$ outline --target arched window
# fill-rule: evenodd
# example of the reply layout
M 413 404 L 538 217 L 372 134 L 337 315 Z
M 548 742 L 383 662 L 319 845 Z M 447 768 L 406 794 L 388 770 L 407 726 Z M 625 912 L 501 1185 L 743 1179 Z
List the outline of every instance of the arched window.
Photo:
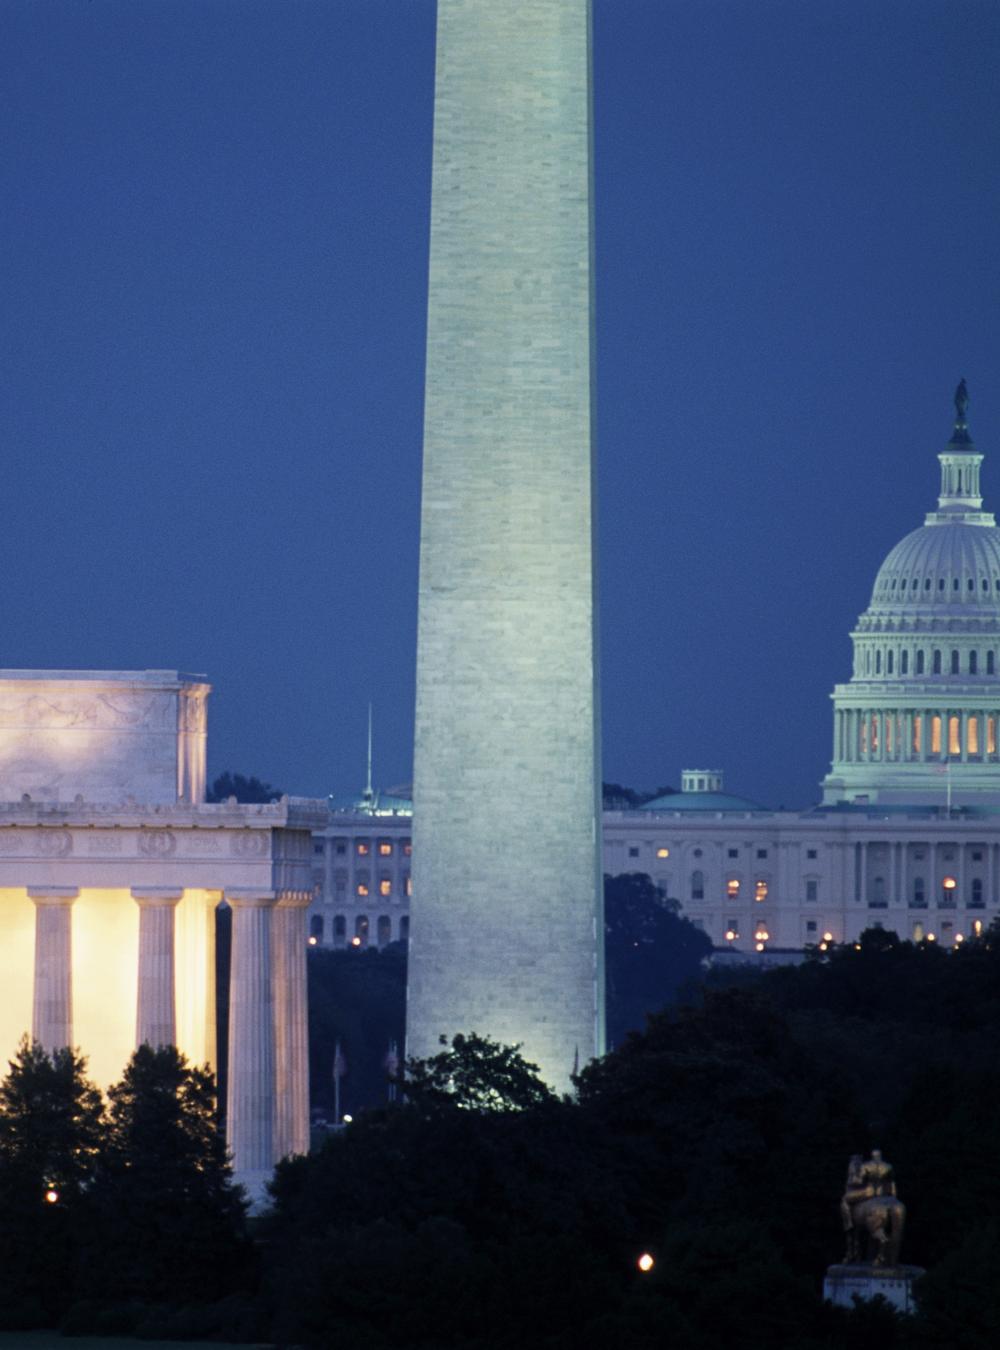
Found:
M 953 715 L 948 718 L 948 752 L 949 756 L 956 756 L 961 753 L 960 730 L 960 719 L 957 715 Z
M 986 753 L 994 756 L 997 752 L 996 727 L 996 718 L 988 715 L 986 729 Z
M 356 917 L 355 928 L 355 945 L 360 946 L 367 946 L 369 934 L 369 921 L 367 915 L 360 914 Z
M 882 656 L 881 649 L 877 649 L 875 655 L 875 674 L 881 674 L 882 663 L 881 658 Z
M 941 651 L 936 648 L 933 652 L 933 658 L 932 673 L 938 675 L 941 673 Z
M 871 660 L 872 656 L 871 650 L 869 647 L 865 652 L 865 674 L 871 674 L 872 664 Z
M 309 936 L 320 941 L 322 941 L 324 924 L 322 916 L 314 915 L 310 917 Z
M 920 756 L 922 752 L 922 728 L 923 720 L 921 714 L 915 714 L 913 718 L 913 731 L 912 750 L 915 755 Z
M 953 591 L 957 592 L 960 588 L 960 581 L 957 577 L 953 579 Z
M 970 577 L 967 582 L 967 590 L 970 592 L 974 591 L 975 585 L 974 579 Z
M 943 591 L 945 588 L 945 580 L 943 577 L 939 579 L 938 586 L 939 591 Z
M 973 878 L 971 884 L 969 903 L 969 907 L 979 909 L 984 908 L 983 891 L 983 882 L 981 878 Z
M 956 650 L 952 650 L 950 658 L 950 670 L 951 674 L 958 674 L 960 670 L 960 661 L 959 652 Z
M 391 941 L 391 918 L 387 915 L 380 915 L 377 921 L 377 944 L 380 948 L 388 945 Z
M 916 674 L 920 675 L 924 674 L 925 666 L 925 652 L 921 649 L 916 652 Z
M 690 885 L 690 895 L 692 900 L 703 900 L 704 896 L 704 873 L 700 870 L 696 870 L 691 874 Z
M 894 654 L 891 649 L 887 651 L 886 658 L 886 668 L 887 674 L 893 674 L 894 664 Z
M 979 740 L 979 717 L 973 714 L 968 717 L 967 724 L 967 735 L 966 748 L 968 754 L 978 756 L 980 751 Z
M 930 591 L 932 584 L 932 579 L 929 577 L 925 579 L 924 587 L 925 591 Z
M 346 940 L 346 917 L 342 914 L 334 915 L 333 926 L 334 946 L 344 947 Z
M 978 673 L 978 653 L 974 651 L 969 652 L 969 674 L 974 675 Z
M 900 668 L 901 674 L 905 675 L 908 674 L 909 668 L 909 654 L 908 650 L 903 650 L 900 655 Z

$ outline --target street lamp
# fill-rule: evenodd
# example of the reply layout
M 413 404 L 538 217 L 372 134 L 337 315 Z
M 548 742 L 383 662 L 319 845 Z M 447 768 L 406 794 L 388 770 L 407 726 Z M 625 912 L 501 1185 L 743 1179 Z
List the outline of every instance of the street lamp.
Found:
M 643 1273 L 647 1273 L 651 1271 L 655 1264 L 654 1257 L 648 1252 L 644 1252 L 638 1257 L 637 1264 L 639 1271 Z

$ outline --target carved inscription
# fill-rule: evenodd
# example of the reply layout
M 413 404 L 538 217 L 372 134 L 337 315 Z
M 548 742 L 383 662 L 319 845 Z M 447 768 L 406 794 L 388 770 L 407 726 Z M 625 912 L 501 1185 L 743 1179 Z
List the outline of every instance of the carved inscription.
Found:
M 153 829 L 141 831 L 138 836 L 138 851 L 146 857 L 155 858 L 163 858 L 173 855 L 176 850 L 176 838 L 170 830 Z
M 234 856 L 245 858 L 254 858 L 266 856 L 269 851 L 269 831 L 246 830 L 233 835 L 231 839 L 231 851 Z

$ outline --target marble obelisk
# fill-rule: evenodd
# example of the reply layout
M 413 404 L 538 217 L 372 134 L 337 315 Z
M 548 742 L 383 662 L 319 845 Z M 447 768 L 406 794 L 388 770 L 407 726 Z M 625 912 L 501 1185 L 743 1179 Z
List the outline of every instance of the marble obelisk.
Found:
M 408 1054 L 434 1054 L 442 1035 L 473 1031 L 522 1047 L 551 1084 L 564 1089 L 575 1066 L 602 1052 L 604 1031 L 593 497 L 593 402 L 590 0 L 438 0 L 438 16 L 420 574 L 414 794 L 413 888 L 407 1026 Z

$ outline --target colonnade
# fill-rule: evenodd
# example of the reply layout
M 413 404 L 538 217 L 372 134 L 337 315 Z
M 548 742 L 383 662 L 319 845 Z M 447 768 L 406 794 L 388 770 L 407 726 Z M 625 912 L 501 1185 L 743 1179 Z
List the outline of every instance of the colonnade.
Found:
M 890 709 L 877 708 L 837 709 L 835 713 L 834 763 L 936 762 L 979 762 L 998 759 L 998 728 L 1000 712 L 945 708 Z
M 287 1154 L 308 1152 L 309 1128 L 306 958 L 308 891 L 227 891 L 224 895 L 233 913 L 229 1005 L 227 1139 L 238 1179 L 258 1196 L 276 1161 Z M 73 1044 L 72 915 L 79 888 L 31 887 L 27 893 L 35 908 L 34 975 L 31 1036 L 50 1052 Z M 157 1046 L 177 1043 L 175 920 L 182 889 L 137 887 L 130 892 L 138 908 L 138 955 L 135 1043 Z

